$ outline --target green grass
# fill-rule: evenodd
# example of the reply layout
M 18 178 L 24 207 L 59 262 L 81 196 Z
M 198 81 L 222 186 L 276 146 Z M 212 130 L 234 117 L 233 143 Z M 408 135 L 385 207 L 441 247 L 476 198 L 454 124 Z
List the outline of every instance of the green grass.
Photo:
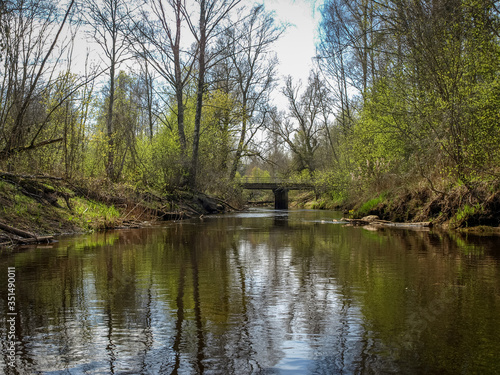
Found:
M 374 208 L 385 200 L 385 194 L 381 194 L 381 195 L 362 204 L 360 208 L 357 210 L 356 214 L 361 217 L 364 216 L 368 215 Z
M 68 207 L 64 198 L 58 197 L 58 204 L 63 208 L 58 208 L 46 203 L 41 203 L 35 200 L 33 197 L 22 194 L 18 188 L 13 184 L 0 180 L 0 221 L 7 223 L 14 223 L 17 228 L 39 234 L 52 234 L 55 232 L 67 233 L 76 230 L 92 231 L 114 227 L 121 224 L 120 217 L 120 213 L 113 205 L 109 206 L 102 203 L 79 197 L 74 197 L 70 199 L 71 211 Z M 55 186 L 61 191 L 62 187 Z M 66 192 L 72 192 L 66 188 Z
M 452 218 L 451 217 L 450 224 L 454 227 L 462 227 L 460 226 L 469 227 L 469 222 L 473 216 L 482 212 L 484 210 L 480 204 L 476 204 L 472 206 L 466 203 L 461 209 L 460 207 Z
M 90 230 L 102 229 L 115 226 L 117 223 L 121 213 L 112 205 L 108 206 L 102 203 L 77 197 L 72 199 L 73 209 L 73 214 L 69 213 L 68 216 L 68 220 L 77 222 L 80 225 Z

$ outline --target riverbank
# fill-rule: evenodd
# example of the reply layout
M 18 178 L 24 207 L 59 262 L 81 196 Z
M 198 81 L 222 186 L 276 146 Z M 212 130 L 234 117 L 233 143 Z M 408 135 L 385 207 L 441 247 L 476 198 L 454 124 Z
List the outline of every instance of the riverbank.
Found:
M 160 193 L 151 189 L 139 189 L 126 184 L 112 184 L 105 180 L 70 180 L 49 176 L 26 176 L 0 172 L 0 246 L 49 240 L 51 236 L 117 228 L 140 227 L 151 221 L 166 220 L 178 220 L 235 209 L 225 201 L 204 194 L 178 190 Z M 317 196 L 312 192 L 301 192 L 292 197 L 291 208 L 344 210 L 353 219 L 375 214 L 382 220 L 402 223 L 431 222 L 433 226 L 477 233 L 500 233 L 500 188 L 479 183 L 473 190 L 460 186 L 442 192 L 434 191 L 423 185 L 418 188 L 384 192 L 345 201 L 335 201 L 326 194 Z
M 333 200 L 326 193 L 317 198 L 311 192 L 296 195 L 293 205 L 297 207 L 316 209 L 328 209 L 341 210 L 348 213 L 350 217 L 359 219 L 369 215 L 377 215 L 380 219 L 398 223 L 428 222 L 446 229 L 487 233 L 500 233 L 500 187 L 486 183 L 478 183 L 472 188 L 468 188 L 463 185 L 451 187 L 442 191 L 433 190 L 424 184 L 419 185 L 410 189 L 404 188 L 371 194 L 367 193 L 342 201 Z
M 219 199 L 204 194 L 179 190 L 163 193 L 148 189 L 138 189 L 126 184 L 112 184 L 104 180 L 69 180 L 48 176 L 25 176 L 1 172 L 0 177 L 0 246 L 5 246 L 22 243 L 28 243 L 48 240 L 55 235 L 69 234 L 116 228 L 139 227 L 150 221 L 167 220 L 179 220 L 233 209 L 231 205 Z

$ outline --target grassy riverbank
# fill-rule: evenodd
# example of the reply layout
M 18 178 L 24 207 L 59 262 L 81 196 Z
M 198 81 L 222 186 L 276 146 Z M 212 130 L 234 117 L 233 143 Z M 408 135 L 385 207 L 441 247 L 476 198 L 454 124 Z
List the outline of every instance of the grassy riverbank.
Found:
M 71 181 L 48 176 L 24 176 L 2 173 L 0 180 L 0 225 L 8 226 L 38 237 L 110 229 L 142 226 L 146 222 L 161 220 L 173 220 L 204 215 L 208 213 L 221 212 L 233 207 L 218 198 L 211 198 L 204 194 L 179 190 L 164 192 L 143 188 L 139 189 L 127 184 L 110 183 L 106 180 L 88 179 Z M 348 211 L 351 217 L 360 218 L 367 215 L 377 215 L 382 219 L 397 222 L 417 222 L 428 221 L 446 228 L 491 233 L 500 231 L 500 186 L 478 183 L 472 189 L 464 186 L 454 186 L 442 191 L 433 190 L 424 184 L 416 185 L 412 189 L 403 188 L 368 194 L 359 194 L 356 199 L 334 200 L 329 194 L 316 195 L 312 192 L 299 192 L 291 195 L 291 208 L 332 209 Z M 22 241 L 21 237 L 7 230 L 0 230 L 0 244 L 7 245 Z
M 410 187 L 402 188 L 373 193 L 364 192 L 344 200 L 334 200 L 328 194 L 324 194 L 317 198 L 311 193 L 300 193 L 294 199 L 294 206 L 299 207 L 317 209 L 334 209 L 348 211 L 352 217 L 359 218 L 369 215 L 377 215 L 382 219 L 397 222 L 415 222 L 430 221 L 437 225 L 452 229 L 469 230 L 473 227 L 475 231 L 499 232 L 500 223 L 500 186 L 481 182 L 470 188 L 463 185 L 455 185 L 439 191 L 432 189 L 423 183 Z
M 104 180 L 91 180 L 71 181 L 50 177 L 19 176 L 3 173 L 0 179 L 0 223 L 35 236 L 35 237 L 84 232 L 114 228 L 136 227 L 150 221 L 183 219 L 226 210 L 230 207 L 224 202 L 203 194 L 178 190 L 167 193 L 158 192 L 151 189 L 138 189 L 126 184 L 112 184 Z M 22 241 L 21 237 L 5 229 L 0 231 L 0 244 L 7 245 Z

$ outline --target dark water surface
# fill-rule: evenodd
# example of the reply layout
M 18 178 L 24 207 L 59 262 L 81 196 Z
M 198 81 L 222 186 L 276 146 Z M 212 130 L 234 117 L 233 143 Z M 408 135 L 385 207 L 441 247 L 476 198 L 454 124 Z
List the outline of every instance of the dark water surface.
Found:
M 340 213 L 308 210 L 287 211 L 257 210 L 161 225 L 146 229 L 114 231 L 61 239 L 54 245 L 26 248 L 2 253 L 0 259 L 0 302 L 2 350 L 0 373 L 13 374 L 422 374 L 500 374 L 500 237 L 466 237 L 453 233 L 396 229 L 373 231 L 333 223 Z M 15 312 L 8 315 L 8 267 L 15 267 Z M 9 359 L 9 333 L 15 336 L 15 361 Z

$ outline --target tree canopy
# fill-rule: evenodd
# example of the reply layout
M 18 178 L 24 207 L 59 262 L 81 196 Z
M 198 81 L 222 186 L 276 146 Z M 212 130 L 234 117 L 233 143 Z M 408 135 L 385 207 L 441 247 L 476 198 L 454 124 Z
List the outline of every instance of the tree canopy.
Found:
M 492 0 L 326 0 L 322 6 L 316 64 L 306 83 L 278 75 L 279 58 L 272 48 L 287 28 L 261 5 L 248 6 L 236 0 L 201 0 L 190 4 L 175 0 L 154 0 L 127 2 L 120 0 L 86 1 L 8 0 L 0 5 L 0 169 L 25 173 L 46 173 L 73 178 L 93 177 L 171 189 L 181 186 L 205 190 L 219 190 L 256 166 L 273 175 L 306 175 L 322 182 L 323 191 L 343 198 L 369 189 L 381 192 L 422 180 L 433 190 L 441 193 L 447 185 L 462 184 L 471 191 L 479 180 L 498 183 L 500 175 L 500 83 L 499 2 Z M 84 35 L 95 45 L 100 57 L 96 63 L 75 61 L 76 35 Z M 289 107 L 278 110 L 272 100 L 273 95 L 283 95 Z M 75 71 L 74 65 L 84 65 L 83 73 Z

